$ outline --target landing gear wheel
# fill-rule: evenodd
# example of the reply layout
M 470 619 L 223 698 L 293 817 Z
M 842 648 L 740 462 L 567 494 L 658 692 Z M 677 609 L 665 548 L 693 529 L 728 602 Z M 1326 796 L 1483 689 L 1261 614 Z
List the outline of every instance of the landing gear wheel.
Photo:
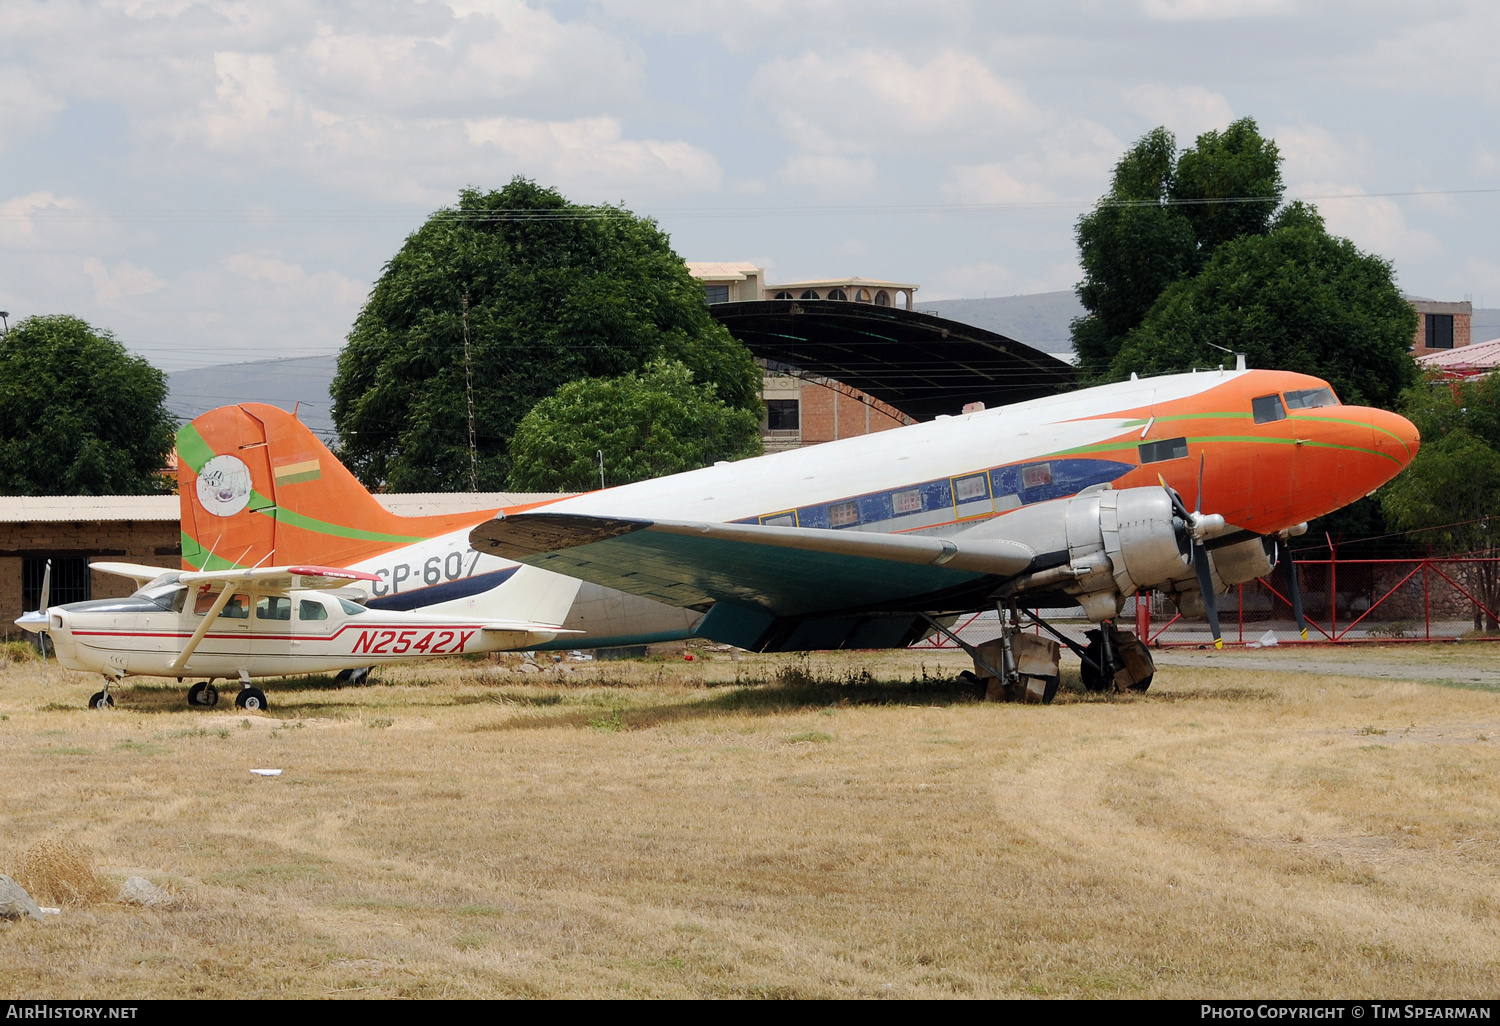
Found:
M 1081 663 L 1080 672 L 1083 685 L 1089 692 L 1101 692 L 1113 689 L 1113 679 L 1103 674 L 1096 667 L 1104 665 L 1104 645 L 1102 636 L 1095 636 L 1085 648 L 1086 659 Z M 1099 635 L 1098 631 L 1088 631 L 1088 635 Z
M 1153 674 L 1130 686 L 1129 690 L 1138 693 L 1143 693 L 1147 691 L 1154 677 L 1154 672 Z
M 1052 704 L 1060 685 L 1060 676 L 1047 676 L 1045 680 L 1042 704 Z
M 342 670 L 336 675 L 335 680 L 340 683 L 347 683 L 355 685 L 362 685 L 366 683 L 372 668 L 368 667 Z
M 200 682 L 189 689 L 187 699 L 189 706 L 202 707 L 211 707 L 216 705 L 219 699 L 218 689 L 210 683 Z
M 105 710 L 112 709 L 115 703 L 113 697 L 105 691 L 100 691 L 91 696 L 89 703 L 89 708 L 96 710 Z
M 265 711 L 268 707 L 264 693 L 258 688 L 248 687 L 240 690 L 235 699 L 236 706 L 247 711 Z

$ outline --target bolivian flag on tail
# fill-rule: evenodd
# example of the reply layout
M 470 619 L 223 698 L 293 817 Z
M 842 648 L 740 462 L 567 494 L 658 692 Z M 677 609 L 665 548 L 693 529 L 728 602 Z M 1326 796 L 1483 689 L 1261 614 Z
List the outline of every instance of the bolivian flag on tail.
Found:
M 320 461 L 315 459 L 305 461 L 276 465 L 274 472 L 275 483 L 279 486 L 295 484 L 321 479 Z

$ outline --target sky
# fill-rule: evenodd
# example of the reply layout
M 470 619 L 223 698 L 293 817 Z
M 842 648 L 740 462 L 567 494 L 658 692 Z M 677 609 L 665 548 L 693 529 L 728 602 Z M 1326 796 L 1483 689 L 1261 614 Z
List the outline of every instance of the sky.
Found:
M 658 220 L 685 260 L 753 260 L 776 282 L 851 275 L 920 283 L 919 301 L 1067 290 L 1080 280 L 1073 225 L 1106 188 L 1112 166 L 1135 140 L 1162 124 L 1186 147 L 1200 133 L 1251 116 L 1280 149 L 1288 197 L 1312 198 L 1333 231 L 1391 262 L 1406 293 L 1500 306 L 1500 80 L 1492 61 L 1500 36 L 1500 5 L 1475 2 L 1307 3 L 1285 0 L 1011 3 L 739 0 L 354 2 L 179 0 L 6 0 L 0 7 L 0 304 L 12 324 L 35 313 L 79 315 L 165 370 L 338 351 L 371 285 L 407 235 L 465 188 L 496 189 L 520 174 L 584 203 L 615 203 Z

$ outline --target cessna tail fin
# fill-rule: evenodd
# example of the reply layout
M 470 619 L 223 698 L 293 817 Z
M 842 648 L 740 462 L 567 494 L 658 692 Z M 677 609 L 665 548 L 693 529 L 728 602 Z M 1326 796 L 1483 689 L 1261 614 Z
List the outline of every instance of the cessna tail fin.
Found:
M 388 512 L 301 421 L 277 407 L 258 403 L 245 403 L 209 411 L 181 428 L 177 436 L 183 567 L 190 570 L 216 570 L 270 564 L 310 563 L 340 567 L 490 519 L 495 510 L 407 518 Z

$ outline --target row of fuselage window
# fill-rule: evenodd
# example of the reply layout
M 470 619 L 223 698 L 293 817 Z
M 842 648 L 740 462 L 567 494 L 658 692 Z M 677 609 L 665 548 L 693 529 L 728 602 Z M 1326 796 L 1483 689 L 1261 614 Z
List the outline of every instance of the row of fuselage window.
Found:
M 290 621 L 292 617 L 293 599 L 284 595 L 262 595 L 253 604 L 255 619 L 267 621 Z M 330 610 L 323 600 L 304 598 L 297 600 L 297 619 L 302 622 L 325 621 L 330 618 Z M 251 614 L 251 597 L 247 594 L 233 594 L 218 616 L 229 619 L 249 619 Z M 215 592 L 199 591 L 194 610 L 195 615 L 207 615 L 219 595 Z M 346 613 L 353 616 L 368 611 L 365 607 L 339 597 L 334 597 Z M 188 589 L 184 588 L 175 597 L 171 604 L 173 612 L 182 612 Z

